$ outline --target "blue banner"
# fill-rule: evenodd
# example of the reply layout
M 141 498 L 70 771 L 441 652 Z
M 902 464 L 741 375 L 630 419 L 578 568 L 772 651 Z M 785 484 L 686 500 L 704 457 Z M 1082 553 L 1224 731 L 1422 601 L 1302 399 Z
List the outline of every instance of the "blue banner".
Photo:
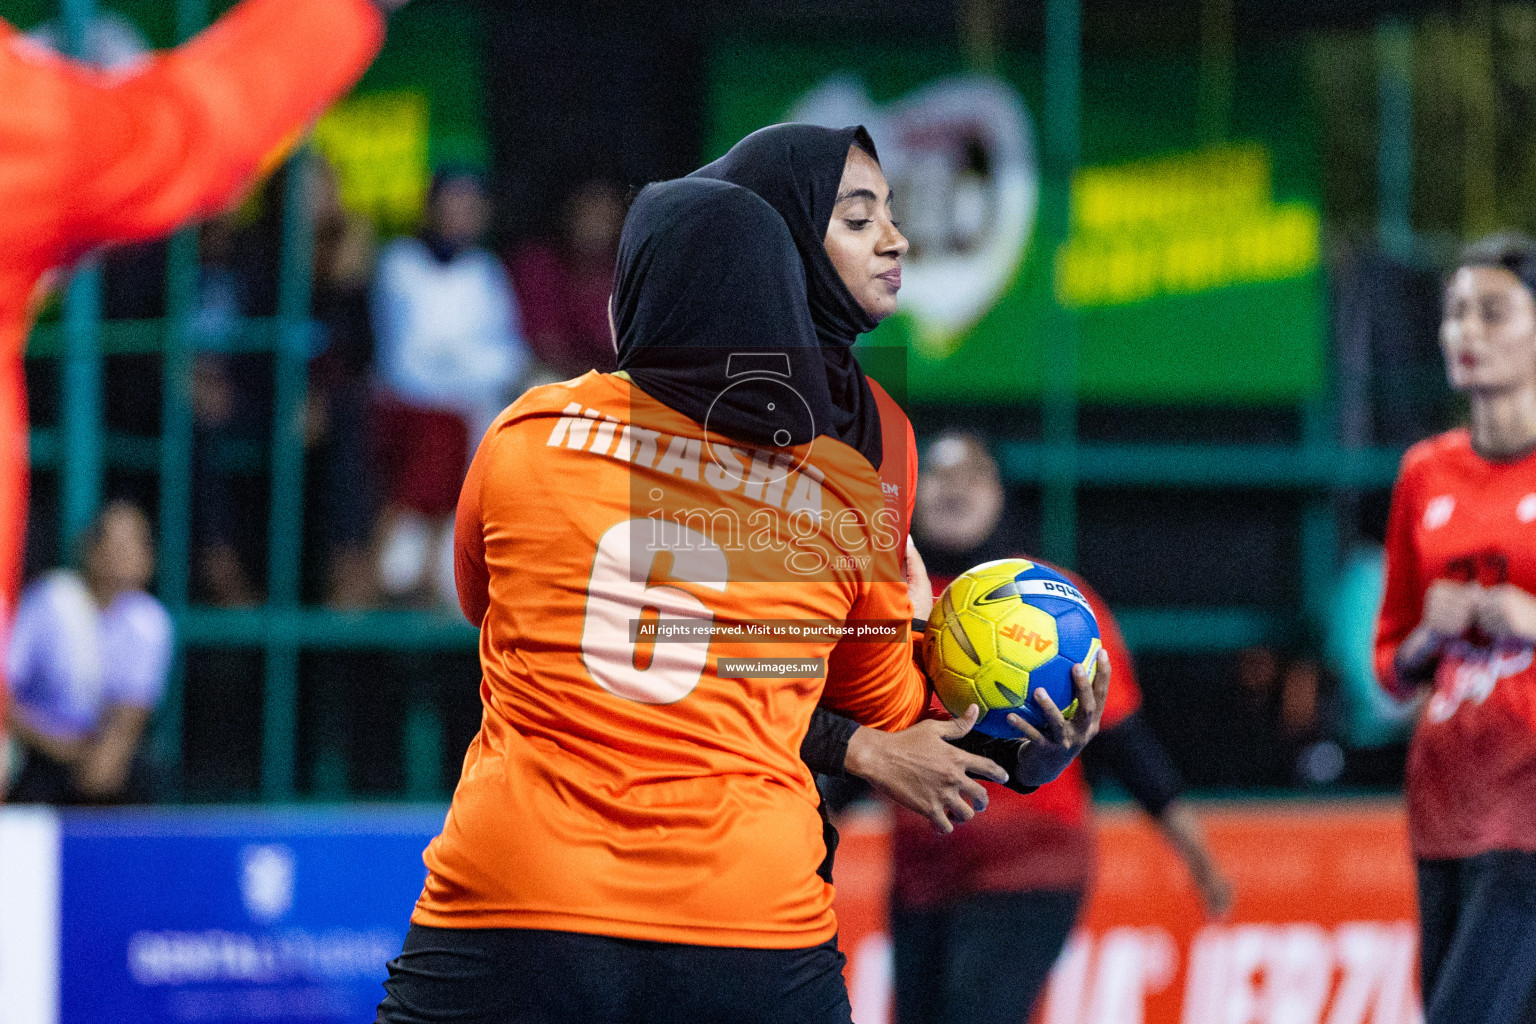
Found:
M 388 962 L 399 953 L 425 874 L 421 852 L 442 827 L 443 809 L 334 809 L 318 810 L 171 810 L 62 814 L 60 921 L 59 1019 L 62 1024 L 170 1024 L 237 1021 L 362 1022 L 373 1020 Z

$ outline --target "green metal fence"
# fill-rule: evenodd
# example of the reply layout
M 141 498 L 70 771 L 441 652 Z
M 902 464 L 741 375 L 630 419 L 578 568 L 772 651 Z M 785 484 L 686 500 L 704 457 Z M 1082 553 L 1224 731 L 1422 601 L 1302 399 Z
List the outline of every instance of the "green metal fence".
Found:
M 35 330 L 27 358 L 61 360 L 61 421 L 58 428 L 32 430 L 32 465 L 57 469 L 61 480 L 61 531 L 66 550 L 98 508 L 107 465 L 156 472 L 159 486 L 159 594 L 175 617 L 182 646 L 258 649 L 264 655 L 260 795 L 275 802 L 296 798 L 299 652 L 312 649 L 420 651 L 473 648 L 477 631 L 447 614 L 399 611 L 346 613 L 301 606 L 299 598 L 304 464 L 302 421 L 306 390 L 312 238 L 301 172 L 286 176 L 278 311 L 274 318 L 246 320 L 238 338 L 241 349 L 274 353 L 276 406 L 268 454 L 270 498 L 266 605 L 256 609 L 224 610 L 190 605 L 193 418 L 191 403 L 193 348 L 188 326 L 198 290 L 198 243 L 195 231 L 183 231 L 170 242 L 165 319 L 157 321 L 102 322 L 100 272 L 87 262 L 73 274 L 60 322 Z M 1300 532 L 1302 606 L 1287 615 L 1251 608 L 1118 608 L 1129 644 L 1135 649 L 1192 652 L 1232 650 L 1274 637 L 1304 617 L 1320 622 L 1339 558 L 1335 493 L 1387 486 L 1395 476 L 1399 450 L 1339 447 L 1332 405 L 1322 402 L 1305 410 L 1299 445 L 1157 445 L 1092 443 L 1079 440 L 1077 398 L 1070 384 L 1076 360 L 1072 317 L 1059 311 L 1048 361 L 1060 369 L 1042 403 L 1042 440 L 1002 442 L 999 450 L 1008 481 L 1040 486 L 1043 496 L 1043 555 L 1066 565 L 1075 562 L 1078 493 L 1085 486 L 1267 490 L 1304 495 Z M 1067 191 L 1076 165 L 1080 66 L 1079 0 L 1047 0 L 1044 187 Z M 109 435 L 103 428 L 103 356 L 128 353 L 160 355 L 165 391 L 159 437 Z M 1406 237 L 1407 164 L 1384 130 L 1380 161 L 1384 239 Z M 1406 59 L 1400 30 L 1387 26 L 1381 33 L 1383 125 L 1407 125 Z M 431 779 L 441 747 L 428 719 L 416 714 L 405 724 L 409 779 Z M 174 765 L 181 755 L 183 694 L 180 663 L 157 724 L 159 754 Z M 207 22 L 207 0 L 178 0 L 178 28 L 183 39 Z M 94 0 L 61 0 L 69 37 L 77 46 Z M 302 169 L 309 156 L 301 150 L 291 165 Z

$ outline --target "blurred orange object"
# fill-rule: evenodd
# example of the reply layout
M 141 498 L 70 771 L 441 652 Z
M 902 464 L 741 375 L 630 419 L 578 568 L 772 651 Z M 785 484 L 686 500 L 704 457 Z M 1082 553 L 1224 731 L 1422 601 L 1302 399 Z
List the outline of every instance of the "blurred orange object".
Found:
M 34 290 L 41 276 L 102 244 L 148 238 L 169 232 L 185 221 L 220 210 L 250 182 L 266 156 L 352 85 L 371 61 L 382 42 L 384 20 L 370 0 L 248 0 L 191 42 L 123 73 L 102 73 L 62 58 L 0 22 L 0 219 L 0 641 L 4 640 L 19 581 L 27 501 L 27 424 L 22 357 Z

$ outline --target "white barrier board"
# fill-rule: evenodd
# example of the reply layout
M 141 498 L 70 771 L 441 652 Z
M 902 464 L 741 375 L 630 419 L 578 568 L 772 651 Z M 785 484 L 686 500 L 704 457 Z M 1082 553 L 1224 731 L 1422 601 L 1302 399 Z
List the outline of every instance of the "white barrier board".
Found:
M 0 808 L 0 1024 L 57 1024 L 59 1007 L 60 833 L 58 816 L 48 809 Z

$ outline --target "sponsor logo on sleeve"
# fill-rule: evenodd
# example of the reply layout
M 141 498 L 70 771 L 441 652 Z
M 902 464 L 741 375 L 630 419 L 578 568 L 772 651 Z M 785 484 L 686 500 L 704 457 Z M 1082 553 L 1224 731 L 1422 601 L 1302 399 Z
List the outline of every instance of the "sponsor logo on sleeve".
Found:
M 1423 515 L 1423 525 L 1425 530 L 1434 530 L 1445 526 L 1451 519 L 1455 506 L 1455 498 L 1451 495 L 1439 495 L 1427 503 Z

